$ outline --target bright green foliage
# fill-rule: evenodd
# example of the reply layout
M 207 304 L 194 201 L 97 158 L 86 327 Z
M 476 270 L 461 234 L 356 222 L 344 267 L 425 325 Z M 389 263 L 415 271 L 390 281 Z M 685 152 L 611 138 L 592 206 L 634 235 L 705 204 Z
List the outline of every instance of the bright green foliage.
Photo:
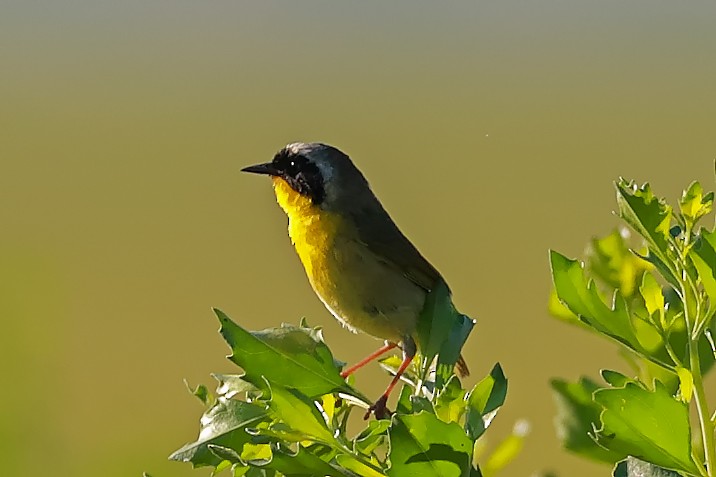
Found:
M 456 422 L 446 423 L 440 420 L 434 415 L 424 411 L 416 414 L 395 417 L 389 431 L 392 445 L 390 454 L 391 466 L 387 474 L 391 477 L 410 477 L 418 475 L 428 477 L 470 476 L 473 442 Z
M 616 185 L 618 214 L 643 240 L 636 250 L 630 248 L 626 231 L 619 231 L 601 239 L 594 239 L 588 249 L 586 265 L 550 251 L 554 289 L 549 309 L 560 319 L 614 340 L 622 345 L 622 353 L 636 375 L 634 379 L 613 371 L 602 371 L 606 387 L 584 378 L 576 384 L 556 379 L 552 383 L 558 405 L 558 430 L 565 447 L 584 456 L 614 464 L 621 461 L 614 475 L 631 475 L 643 468 L 646 475 L 669 475 L 669 468 L 683 475 L 716 476 L 716 450 L 714 446 L 714 423 L 708 408 L 702 376 L 713 366 L 716 354 L 712 335 L 716 328 L 716 260 L 715 231 L 696 227 L 713 209 L 713 193 L 705 194 L 696 181 L 684 192 L 677 211 L 655 195 L 648 184 L 639 187 L 621 179 Z M 700 445 L 692 448 L 692 429 L 698 430 Z M 691 404 L 696 412 L 688 413 Z
M 613 338 L 633 350 L 641 352 L 645 350 L 638 339 L 629 315 L 624 297 L 618 294 L 614 295 L 614 305 L 610 307 L 605 304 L 594 281 L 586 279 L 581 264 L 575 260 L 570 260 L 556 252 L 552 251 L 551 256 L 552 273 L 558 298 L 571 311 L 592 328 L 597 331 Z
M 493 368 L 489 375 L 479 382 L 468 396 L 466 419 L 465 425 L 468 435 L 475 439 L 479 437 L 489 425 L 496 412 L 502 405 L 506 397 L 507 387 L 507 381 L 501 367 L 498 362 Z
M 209 445 L 218 445 L 223 447 L 240 449 L 251 440 L 251 436 L 245 432 L 246 428 L 254 427 L 267 418 L 267 410 L 263 407 L 249 402 L 221 399 L 203 415 L 201 420 L 202 424 L 199 439 L 195 442 L 186 445 L 172 454 L 171 458 L 175 460 L 190 461 L 197 466 L 209 465 L 214 466 L 218 465 L 223 460 L 211 452 Z
M 472 319 L 459 313 L 452 304 L 448 287 L 443 281 L 439 281 L 437 285 L 427 297 L 424 307 L 417 324 L 418 340 L 423 354 L 420 363 L 419 379 L 424 380 L 431 368 L 433 361 L 437 357 L 435 384 L 439 388 L 443 386 L 452 374 L 454 366 L 458 359 L 462 348 L 475 323 Z
M 691 439 L 687 406 L 674 398 L 659 381 L 653 391 L 646 389 L 635 382 L 628 382 L 624 387 L 600 389 L 593 393 L 593 400 L 604 409 L 600 417 L 603 427 L 596 432 L 596 440 L 603 447 L 628 455 L 637 456 L 641 459 L 665 468 L 681 470 L 697 475 L 699 471 L 691 457 Z
M 447 354 L 443 342 L 432 343 L 436 365 L 426 368 L 423 361 L 408 369 L 398 400 L 396 413 L 389 419 L 368 421 L 363 430 L 352 436 L 347 429 L 349 419 L 355 408 L 362 416 L 369 404 L 368 399 L 339 375 L 342 364 L 335 360 L 317 328 L 287 325 L 255 332 L 246 331 L 220 311 L 214 310 L 221 324 L 221 333 L 232 349 L 231 360 L 243 369 L 243 375 L 214 375 L 219 382 L 215 397 L 202 385 L 191 391 L 208 407 L 202 418 L 199 438 L 172 454 L 171 459 L 214 468 L 214 472 L 229 471 L 235 476 L 410 476 L 415 475 L 476 477 L 481 475 L 476 461 L 483 460 L 490 470 L 486 475 L 491 475 L 512 459 L 522 446 L 524 435 L 516 433 L 506 439 L 492 455 L 476 457 L 474 450 L 478 439 L 489 425 L 506 398 L 507 381 L 499 364 L 471 390 L 465 390 L 451 370 L 473 322 L 456 319 L 443 330 L 445 342 L 460 345 Z M 439 308 L 447 295 L 446 288 L 430 299 L 433 306 Z M 380 364 L 392 371 L 400 361 L 392 356 Z M 444 363 L 452 363 L 447 374 L 440 377 L 441 355 Z
M 319 330 L 285 325 L 280 328 L 250 333 L 233 323 L 221 310 L 214 309 L 221 324 L 220 332 L 233 350 L 230 359 L 245 370 L 244 380 L 262 388 L 262 379 L 266 380 L 270 383 L 292 388 L 314 397 L 333 392 L 345 392 L 361 397 L 347 385 L 334 361 L 329 349 L 321 339 Z
M 566 449 L 593 459 L 610 463 L 618 461 L 626 457 L 624 453 L 602 447 L 596 444 L 592 436 L 594 429 L 598 424 L 602 409 L 592 398 L 593 393 L 599 388 L 598 384 L 586 378 L 582 378 L 579 382 L 573 383 L 555 379 L 550 383 L 554 391 L 557 405 L 557 415 L 556 420 L 558 436 Z

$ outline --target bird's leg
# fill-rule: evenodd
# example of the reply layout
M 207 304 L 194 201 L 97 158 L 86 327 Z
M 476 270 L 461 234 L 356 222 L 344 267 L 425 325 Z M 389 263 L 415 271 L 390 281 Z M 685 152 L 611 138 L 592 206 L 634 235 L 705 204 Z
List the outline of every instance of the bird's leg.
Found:
M 352 366 L 345 370 L 340 373 L 341 377 L 345 378 L 349 376 L 356 371 L 368 363 L 379 357 L 385 353 L 396 347 L 397 347 L 397 343 L 387 342 L 384 346 Z
M 403 342 L 403 360 L 395 375 L 383 394 L 379 398 L 368 410 L 364 417 L 365 421 L 369 418 L 371 413 L 374 413 L 377 419 L 382 419 L 387 418 L 390 414 L 390 412 L 387 408 L 387 401 L 389 396 L 405 371 L 412 361 L 417 351 L 417 347 L 413 339 L 409 337 L 406 337 Z

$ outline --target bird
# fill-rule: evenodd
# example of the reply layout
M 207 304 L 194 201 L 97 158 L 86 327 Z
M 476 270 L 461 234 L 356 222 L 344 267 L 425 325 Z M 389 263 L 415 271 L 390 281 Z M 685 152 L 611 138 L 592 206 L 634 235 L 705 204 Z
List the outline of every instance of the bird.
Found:
M 386 405 L 390 394 L 419 350 L 416 325 L 430 291 L 444 281 L 443 277 L 400 230 L 372 191 L 367 180 L 349 157 L 337 148 L 324 143 L 290 143 L 278 151 L 271 161 L 242 168 L 243 172 L 270 176 L 278 204 L 288 217 L 288 233 L 303 266 L 312 288 L 330 313 L 347 328 L 354 332 L 361 331 L 384 341 L 384 346 L 341 373 L 344 379 L 371 361 L 397 347 L 402 350 L 402 362 L 386 390 L 369 408 L 365 415 L 366 420 L 372 412 L 379 419 L 391 414 Z M 463 377 L 470 373 L 461 355 L 456 364 L 457 374 Z

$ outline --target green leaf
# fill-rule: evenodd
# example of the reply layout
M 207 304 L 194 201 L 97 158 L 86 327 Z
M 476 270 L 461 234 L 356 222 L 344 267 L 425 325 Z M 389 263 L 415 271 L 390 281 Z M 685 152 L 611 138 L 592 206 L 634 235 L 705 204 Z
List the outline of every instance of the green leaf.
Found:
M 644 300 L 647 312 L 651 315 L 658 311 L 662 312 L 664 308 L 664 297 L 662 293 L 661 287 L 651 273 L 644 273 L 643 276 L 641 285 L 639 290 Z
M 229 398 L 249 392 L 255 392 L 256 388 L 254 385 L 244 380 L 241 375 L 212 373 L 212 375 L 219 383 L 215 392 L 219 395 Z
M 690 256 L 698 272 L 701 282 L 708 297 L 712 307 L 716 307 L 716 232 L 710 232 L 702 227 L 699 234 L 699 237 L 693 249 L 693 253 Z
M 591 274 L 602 281 L 613 289 L 619 289 L 622 295 L 628 298 L 632 296 L 640 283 L 642 274 L 649 268 L 649 263 L 631 251 L 626 240 L 630 235 L 629 231 L 625 228 L 621 228 L 604 237 L 592 239 L 586 253 L 587 268 Z
M 327 445 L 335 445 L 333 433 L 329 428 L 325 418 L 318 409 L 315 402 L 295 389 L 286 388 L 276 383 L 266 384 L 270 386 L 271 398 L 269 406 L 271 416 L 280 421 L 296 432 L 304 436 L 301 440 L 311 440 L 323 443 Z
M 402 388 L 397 405 L 397 413 L 402 414 L 416 414 L 422 411 L 426 411 L 435 414 L 434 406 L 430 400 L 423 396 L 417 396 L 413 395 L 413 390 L 407 385 Z
M 217 465 L 222 461 L 208 449 L 209 444 L 230 448 L 240 452 L 243 445 L 250 440 L 251 436 L 244 429 L 256 425 L 267 417 L 267 411 L 261 406 L 241 401 L 237 401 L 220 398 L 215 405 L 204 413 L 201 420 L 202 425 L 198 441 L 187 444 L 172 454 L 169 458 L 178 461 L 191 462 L 194 466 Z
M 280 328 L 272 328 L 261 331 L 249 332 L 233 322 L 221 310 L 213 309 L 221 324 L 220 332 L 232 349 L 231 360 L 243 368 L 245 372 L 243 379 L 258 387 L 263 387 L 263 377 L 272 384 L 295 389 L 311 398 L 334 392 L 343 392 L 359 398 L 367 402 L 369 400 L 347 384 L 341 376 L 330 351 L 321 338 L 320 330 L 286 325 Z
M 616 183 L 617 195 L 617 201 L 620 217 L 626 221 L 634 230 L 647 240 L 651 249 L 657 253 L 662 261 L 666 259 L 669 246 L 669 230 L 671 225 L 672 211 L 671 207 L 666 204 L 664 200 L 656 197 L 647 182 L 641 187 L 621 179 Z
M 590 327 L 583 322 L 560 301 L 554 289 L 552 289 L 549 296 L 547 308 L 549 313 L 553 316 L 567 323 L 577 325 L 593 331 Z
M 458 314 L 454 316 L 454 321 L 447 340 L 443 342 L 437 357 L 435 386 L 439 389 L 445 385 L 445 384 L 454 373 L 454 367 L 459 358 L 462 349 L 476 322 L 466 315 Z
M 613 471 L 612 476 L 613 477 L 628 477 L 628 472 L 627 468 L 628 466 L 627 461 L 626 459 L 617 463 Z
M 220 459 L 221 459 L 222 463 L 216 467 L 218 471 L 223 467 L 230 467 L 226 464 L 241 463 L 241 458 L 237 452 L 230 448 L 217 445 L 213 444 L 209 444 L 208 447 L 211 452 Z
M 578 383 L 571 383 L 557 379 L 550 381 L 557 407 L 557 414 L 555 422 L 558 437 L 564 447 L 573 452 L 588 458 L 612 464 L 626 457 L 625 453 L 612 451 L 599 446 L 589 434 L 599 425 L 599 418 L 602 408 L 592 400 L 592 394 L 599 388 L 597 384 L 587 378 L 582 377 Z
M 279 443 L 273 443 L 271 446 L 272 455 L 270 460 L 251 462 L 251 464 L 266 470 L 277 471 L 287 477 L 311 477 L 319 475 L 322 476 L 348 477 L 350 474 L 343 472 L 306 450 L 303 446 L 299 445 L 296 452 L 287 447 Z
M 471 459 L 473 443 L 457 423 L 446 423 L 439 420 L 436 416 L 426 412 L 422 412 L 415 415 L 395 416 L 389 431 L 391 446 L 389 457 L 391 465 L 387 475 L 391 477 L 410 477 L 415 476 L 434 477 L 468 476 L 471 468 Z
M 462 348 L 475 323 L 472 319 L 457 312 L 451 300 L 450 290 L 442 279 L 428 294 L 417 324 L 417 337 L 422 356 L 420 368 L 420 376 L 424 379 L 428 374 L 431 364 L 437 355 L 436 382 L 436 387 L 441 388 L 453 372 L 454 366 L 458 359 Z
M 679 289 L 679 282 L 672 271 L 663 260 L 662 258 L 650 251 L 645 255 L 637 254 L 640 258 L 654 266 L 661 276 L 672 286 Z
M 628 382 L 632 382 L 633 380 L 622 374 L 616 371 L 604 369 L 600 373 L 604 380 L 613 387 L 621 387 L 625 386 Z M 592 392 L 595 390 L 593 388 Z
M 371 467 L 364 463 L 347 454 L 338 454 L 336 458 L 337 463 L 342 467 L 352 472 L 353 475 L 364 477 L 385 477 L 385 474 L 372 467 Z
M 198 398 L 204 405 L 210 405 L 214 399 L 213 395 L 209 392 L 207 387 L 201 383 L 194 388 L 192 388 L 188 381 L 184 380 L 184 384 L 191 394 Z
M 435 405 L 435 413 L 439 418 L 445 422 L 458 422 L 462 417 L 465 412 L 467 404 L 465 397 L 466 391 L 463 389 L 457 376 L 453 375 L 447 383 L 442 391 L 438 396 Z
M 421 367 L 423 372 L 422 376 L 427 375 L 427 369 L 439 352 L 443 344 L 448 338 L 457 313 L 452 303 L 449 288 L 441 279 L 426 297 L 425 303 L 417 322 L 418 343 L 422 353 L 423 363 Z
M 681 400 L 686 403 L 690 402 L 693 394 L 694 386 L 692 372 L 691 374 L 690 370 L 683 367 L 677 367 L 677 375 L 679 379 L 679 387 Z
M 505 400 L 507 391 L 507 380 L 499 363 L 496 363 L 489 375 L 476 384 L 470 392 L 467 401 L 465 428 L 468 435 L 472 440 L 476 440 L 485 430 L 489 426 L 497 411 L 501 407 Z
M 387 431 L 392 421 L 385 419 L 383 420 L 378 420 L 370 421 L 368 425 L 353 441 L 353 447 L 356 452 L 364 455 L 368 455 L 380 445 L 384 442 L 387 435 Z
M 712 210 L 713 206 L 714 196 L 713 192 L 704 195 L 700 183 L 695 181 L 690 185 L 688 189 L 684 191 L 679 204 L 681 212 L 685 218 L 689 221 L 691 225 L 695 224 L 700 218 L 708 214 Z
M 587 282 L 581 264 L 576 260 L 571 260 L 555 251 L 550 251 L 550 257 L 554 286 L 559 299 L 563 303 L 584 322 L 598 331 L 620 342 L 630 348 L 641 352 L 645 352 L 637 338 L 627 309 L 627 305 L 624 299 L 619 293 L 615 293 L 612 307 L 607 307 L 600 297 L 595 284 L 591 279 Z
M 699 470 L 691 457 L 691 439 L 688 408 L 684 403 L 672 397 L 660 382 L 656 381 L 655 391 L 649 391 L 634 383 L 628 383 L 622 388 L 599 389 L 594 394 L 594 400 L 604 408 L 601 418 L 602 428 L 598 430 L 596 435 L 598 443 L 608 449 L 636 457 L 661 467 L 699 475 Z
M 272 458 L 271 443 L 261 443 L 257 444 L 251 443 L 246 443 L 243 448 L 240 456 L 241 462 L 256 461 L 268 461 Z

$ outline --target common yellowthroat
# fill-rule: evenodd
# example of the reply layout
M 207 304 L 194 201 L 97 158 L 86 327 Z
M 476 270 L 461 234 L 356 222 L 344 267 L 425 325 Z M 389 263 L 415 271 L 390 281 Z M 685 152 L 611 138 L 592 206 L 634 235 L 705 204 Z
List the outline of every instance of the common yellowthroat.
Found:
M 400 231 L 371 190 L 367 180 L 346 154 L 331 146 L 318 143 L 292 143 L 280 150 L 271 162 L 246 167 L 241 171 L 271 176 L 278 203 L 289 218 L 288 232 L 314 291 L 334 317 L 352 331 L 361 331 L 386 341 L 384 346 L 355 365 L 343 371 L 342 376 L 346 377 L 375 358 L 399 345 L 404 358 L 398 371 L 385 391 L 367 413 L 366 419 L 372 410 L 379 419 L 387 414 L 386 400 L 418 350 L 416 331 L 417 321 L 429 292 L 444 279 Z M 455 368 L 462 377 L 468 375 L 468 367 L 461 356 Z

